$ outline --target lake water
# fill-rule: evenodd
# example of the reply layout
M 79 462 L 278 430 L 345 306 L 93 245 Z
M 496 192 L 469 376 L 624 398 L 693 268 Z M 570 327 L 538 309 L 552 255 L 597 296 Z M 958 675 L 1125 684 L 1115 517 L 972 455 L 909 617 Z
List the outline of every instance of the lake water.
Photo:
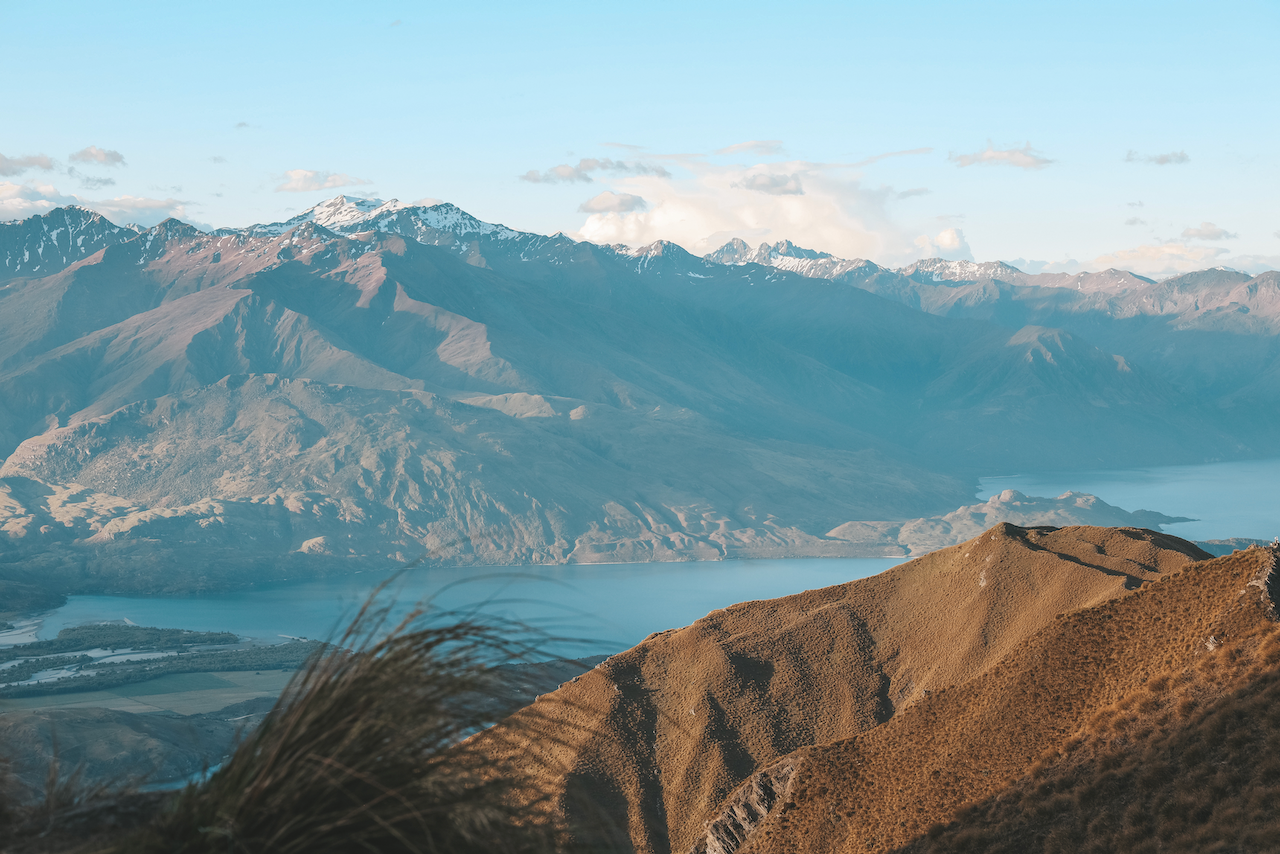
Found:
M 616 652 L 632 646 L 651 633 L 687 625 L 711 611 L 742 601 L 773 598 L 877 574 L 899 563 L 902 559 L 812 559 L 799 559 L 576 566 L 492 568 L 426 568 L 407 571 L 392 587 L 401 612 L 427 597 L 443 609 L 476 609 L 490 615 L 520 620 L 553 635 L 583 640 L 546 645 L 547 654 L 573 657 Z M 185 598 L 106 596 L 71 596 L 64 607 L 42 616 L 40 625 L 31 627 L 39 639 L 54 638 L 61 628 L 94 622 L 127 620 L 140 625 L 229 632 L 269 642 L 280 642 L 281 636 L 325 639 L 344 626 L 378 582 L 387 576 L 365 573 L 338 579 L 285 583 L 244 591 Z
M 1241 537 L 1270 540 L 1280 533 L 1280 458 L 1256 461 L 1104 471 L 1026 474 L 982 479 L 979 497 L 983 500 L 1005 489 L 1014 489 L 1028 495 L 1053 497 L 1071 490 L 1092 493 L 1106 502 L 1130 511 L 1147 509 L 1173 516 L 1191 517 L 1198 521 L 1163 526 L 1163 530 L 1180 537 L 1199 540 Z
M 877 574 L 899 563 L 900 559 L 811 559 L 542 567 L 417 569 L 404 574 L 395 589 L 402 608 L 428 597 L 445 609 L 475 608 L 492 615 L 520 620 L 558 636 L 585 639 L 585 643 L 557 643 L 547 647 L 548 654 L 576 657 L 628 648 L 653 632 L 686 625 L 714 610 L 742 601 L 777 597 Z M 1198 521 L 1164 526 L 1168 532 L 1190 539 L 1216 539 L 1236 536 L 1269 539 L 1280 534 L 1280 459 L 1109 471 L 1022 474 L 981 479 L 981 500 L 1010 487 L 1029 495 L 1055 496 L 1070 490 L 1088 492 L 1127 510 L 1149 509 Z M 272 643 L 284 636 L 326 639 L 343 626 L 382 577 L 367 573 L 337 579 L 279 584 L 247 591 L 186 598 L 76 596 L 8 642 L 54 637 L 61 628 L 85 623 L 126 619 L 138 624 L 234 633 Z

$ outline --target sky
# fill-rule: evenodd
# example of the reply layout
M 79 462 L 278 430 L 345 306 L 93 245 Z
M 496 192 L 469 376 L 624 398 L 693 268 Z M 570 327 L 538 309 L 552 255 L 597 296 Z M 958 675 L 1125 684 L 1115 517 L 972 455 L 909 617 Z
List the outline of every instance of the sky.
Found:
M 803 246 L 896 267 L 924 257 L 1006 261 L 1031 272 L 1120 268 L 1155 277 L 1221 265 L 1253 272 L 1280 267 L 1280 146 L 1278 3 L 666 3 L 331 3 L 39 3 L 0 0 L 0 83 L 10 98 L 0 120 L 0 221 L 23 218 L 66 204 L 90 206 L 117 222 L 150 225 L 172 215 L 203 228 L 279 221 L 335 195 L 451 202 L 482 219 L 523 230 L 637 245 L 665 238 L 701 255 L 738 236 L 753 245 L 787 239 Z

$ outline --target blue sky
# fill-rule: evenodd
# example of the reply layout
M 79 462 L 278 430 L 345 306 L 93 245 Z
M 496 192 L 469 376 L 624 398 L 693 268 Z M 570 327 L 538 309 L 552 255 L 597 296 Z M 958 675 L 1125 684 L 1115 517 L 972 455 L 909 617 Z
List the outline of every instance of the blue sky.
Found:
M 1280 155 L 1276 148 L 1279 3 L 1030 4 L 397 3 L 44 4 L 1 2 L 0 78 L 10 96 L 0 132 L 0 219 L 18 218 L 72 201 L 95 207 L 114 219 L 150 224 L 172 213 L 203 227 L 279 220 L 335 194 L 452 201 L 481 218 L 522 229 L 633 243 L 667 238 L 703 252 L 736 235 L 755 243 L 781 239 L 892 265 L 924 256 L 1010 260 L 1028 269 L 1129 268 L 1152 276 L 1222 264 L 1256 271 L 1280 265 Z

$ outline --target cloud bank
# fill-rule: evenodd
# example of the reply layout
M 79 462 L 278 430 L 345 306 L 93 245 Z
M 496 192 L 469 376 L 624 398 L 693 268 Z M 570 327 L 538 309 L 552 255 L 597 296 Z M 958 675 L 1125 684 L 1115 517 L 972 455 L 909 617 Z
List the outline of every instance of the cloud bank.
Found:
M 118 224 L 134 223 L 144 227 L 152 226 L 171 216 L 201 227 L 205 226 L 190 219 L 189 202 L 173 198 L 159 199 L 127 195 L 101 200 L 87 199 L 74 194 L 64 194 L 51 184 L 29 181 L 24 183 L 0 182 L 0 221 L 23 219 L 60 207 L 75 205 L 94 210 Z
M 1185 239 L 1194 239 L 1212 241 L 1237 238 L 1239 234 L 1231 233 L 1211 222 L 1202 222 L 1199 227 L 1188 227 L 1182 231 L 1181 237 Z
M 792 161 L 741 166 L 712 164 L 699 156 L 669 159 L 675 174 L 642 174 L 611 176 L 612 191 L 596 197 L 579 209 L 589 214 L 575 236 L 595 243 L 642 245 L 661 239 L 671 240 L 700 255 L 712 251 L 735 237 L 751 241 L 790 239 L 803 246 L 824 250 L 848 258 L 873 258 L 879 263 L 908 263 L 927 254 L 969 258 L 969 246 L 956 228 L 937 234 L 896 224 L 891 212 L 899 194 L 891 187 L 865 185 L 861 172 L 847 165 Z M 626 209 L 628 196 L 644 201 L 645 206 Z
M 747 176 L 733 186 L 771 195 L 803 195 L 804 192 L 799 174 L 772 174 L 756 173 Z
M 613 212 L 618 213 L 625 213 L 648 210 L 648 206 L 645 200 L 640 196 L 624 193 L 614 193 L 610 191 L 605 191 L 581 204 L 578 209 L 580 212 L 595 213 Z

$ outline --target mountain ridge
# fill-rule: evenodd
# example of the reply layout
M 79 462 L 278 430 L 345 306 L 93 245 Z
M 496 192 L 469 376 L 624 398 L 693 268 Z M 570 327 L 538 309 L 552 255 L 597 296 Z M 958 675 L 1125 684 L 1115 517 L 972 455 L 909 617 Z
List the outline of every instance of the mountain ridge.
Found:
M 174 220 L 122 237 L 50 274 L 0 282 L 0 445 L 4 476 L 47 485 L 54 495 L 75 485 L 138 509 L 87 524 L 114 531 L 112 542 L 57 536 L 67 568 L 90 554 L 105 567 L 138 550 L 163 518 L 185 550 L 233 542 L 212 532 L 238 530 L 252 550 L 243 567 L 298 553 L 339 567 L 358 559 L 401 560 L 417 550 L 451 561 L 505 563 L 888 553 L 919 547 L 901 527 L 971 506 L 973 478 L 994 464 L 1032 466 L 1049 454 L 1081 468 L 1161 460 L 1189 462 L 1254 454 L 1255 436 L 1137 361 L 1041 323 L 1008 328 L 987 320 L 934 315 L 866 288 L 777 267 L 713 263 L 662 241 L 644 247 L 600 246 L 488 225 L 445 203 L 425 206 L 337 197 L 277 226 L 207 233 Z M 242 404 L 279 430 L 288 459 L 219 414 Z M 18 525 L 29 539 L 0 544 L 15 567 L 33 559 L 42 526 Z M 836 262 L 783 241 L 768 251 L 806 264 Z M 907 278 L 863 264 L 866 283 L 915 287 Z M 858 540 L 827 535 L 851 521 L 871 525 Z M 278 478 L 271 487 L 249 474 L 255 467 Z M 43 498 L 17 516 L 42 514 Z
M 741 603 L 711 613 L 687 627 L 659 632 L 535 703 L 521 714 L 556 723 L 555 736 L 538 745 L 516 744 L 563 794 L 563 804 L 585 829 L 584 844 L 594 843 L 592 815 L 572 813 L 580 802 L 602 811 L 622 838 L 616 841 L 640 852 L 688 851 L 697 843 L 733 791 L 787 756 L 797 756 L 796 773 L 803 777 L 808 747 L 872 735 L 946 690 L 991 673 L 1030 639 L 1056 625 L 1061 616 L 1125 598 L 1210 556 L 1178 538 L 1135 529 L 1086 527 L 1026 528 L 1002 523 L 963 543 L 937 551 L 869 578 L 773 600 Z M 764 819 L 772 821 L 797 784 L 775 779 L 779 804 Z

